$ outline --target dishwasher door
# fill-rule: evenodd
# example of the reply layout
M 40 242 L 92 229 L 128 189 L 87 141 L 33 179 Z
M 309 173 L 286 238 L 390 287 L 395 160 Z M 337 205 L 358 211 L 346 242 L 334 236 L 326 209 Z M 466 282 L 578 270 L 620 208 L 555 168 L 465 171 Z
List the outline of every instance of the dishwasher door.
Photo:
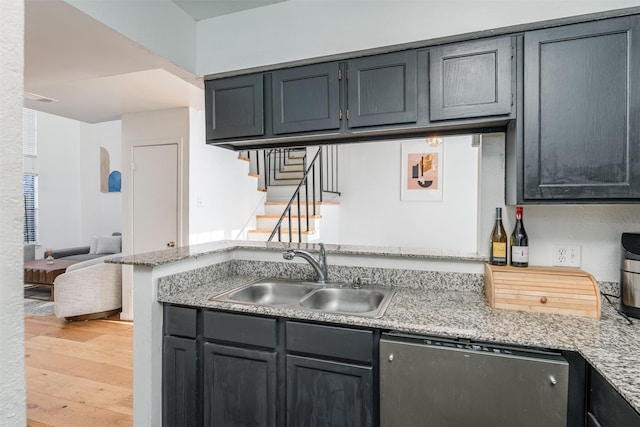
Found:
M 566 360 L 556 353 L 540 351 L 519 351 L 513 348 L 477 343 L 460 343 L 455 341 L 420 338 L 399 338 L 383 334 L 380 345 L 380 427 L 387 427 L 463 427 L 467 426 L 482 427 L 566 427 L 569 366 Z

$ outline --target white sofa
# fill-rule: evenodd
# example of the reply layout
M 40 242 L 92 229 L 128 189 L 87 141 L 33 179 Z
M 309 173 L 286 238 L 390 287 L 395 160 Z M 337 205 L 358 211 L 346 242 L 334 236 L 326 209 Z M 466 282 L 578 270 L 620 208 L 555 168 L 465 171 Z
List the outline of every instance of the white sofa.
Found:
M 121 310 L 122 302 L 122 266 L 118 264 L 108 264 L 103 261 L 121 254 L 113 254 L 85 261 L 74 264 L 67 268 L 64 274 L 57 277 L 54 282 L 54 309 L 56 317 L 72 320 L 84 320 L 102 318 L 115 314 Z

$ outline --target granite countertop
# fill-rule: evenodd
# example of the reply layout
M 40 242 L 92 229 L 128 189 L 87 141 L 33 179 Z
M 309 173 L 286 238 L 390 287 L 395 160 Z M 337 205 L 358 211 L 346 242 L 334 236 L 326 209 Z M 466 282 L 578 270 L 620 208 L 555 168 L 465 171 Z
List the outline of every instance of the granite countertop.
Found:
M 157 296 L 160 302 L 219 309 L 248 313 L 366 327 L 396 330 L 407 332 L 465 338 L 476 340 L 577 351 L 612 384 L 615 389 L 640 413 L 640 320 L 635 320 L 633 325 L 629 325 L 605 300 L 602 305 L 602 316 L 600 320 L 580 317 L 521 312 L 492 309 L 481 292 L 437 289 L 417 289 L 413 287 L 398 287 L 384 315 L 380 318 L 369 318 L 353 315 L 340 315 L 312 311 L 212 301 L 211 298 L 231 289 L 241 286 L 259 278 L 248 275 L 232 275 L 190 288 L 170 283 L 160 283 Z
M 179 261 L 198 258 L 202 256 L 236 250 L 255 250 L 279 253 L 289 249 L 302 249 L 312 251 L 318 251 L 318 245 L 310 243 L 267 242 L 249 241 L 217 241 L 209 243 L 179 247 L 140 254 L 114 257 L 105 262 L 120 264 L 154 267 Z M 413 259 L 422 259 L 456 261 L 487 262 L 488 258 L 477 254 L 437 249 L 401 247 L 383 247 L 327 244 L 325 247 L 327 254 L 342 255 L 393 257 Z

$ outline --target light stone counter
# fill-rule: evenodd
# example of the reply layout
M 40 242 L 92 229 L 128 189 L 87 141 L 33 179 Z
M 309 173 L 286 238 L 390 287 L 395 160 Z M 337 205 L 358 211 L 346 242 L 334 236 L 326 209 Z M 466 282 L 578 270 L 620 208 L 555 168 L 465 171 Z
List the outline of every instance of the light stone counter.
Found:
M 162 329 L 162 303 L 167 303 L 340 324 L 520 345 L 577 351 L 612 384 L 635 409 L 640 412 L 640 319 L 630 325 L 603 300 L 601 320 L 587 318 L 491 309 L 483 294 L 483 268 L 486 258 L 473 254 L 461 254 L 398 248 L 379 248 L 327 245 L 329 260 L 329 276 L 332 281 L 350 283 L 356 278 L 363 278 L 366 285 L 395 287 L 396 291 L 384 315 L 377 319 L 288 308 L 280 308 L 211 301 L 214 296 L 261 278 L 272 277 L 314 280 L 314 272 L 306 262 L 283 261 L 281 253 L 292 247 L 315 251 L 316 245 L 251 242 L 220 242 L 117 258 L 110 262 L 133 266 L 134 340 L 134 425 L 159 426 L 161 409 Z M 616 293 L 616 283 L 601 283 L 601 289 Z
M 263 277 L 274 277 L 310 279 L 311 270 L 300 273 L 299 265 L 293 271 L 288 263 L 265 263 L 245 261 L 230 261 L 219 265 L 165 277 L 158 281 L 158 298 L 160 302 L 246 313 L 400 331 L 520 345 L 577 351 L 596 369 L 640 412 L 640 319 L 630 325 L 604 300 L 601 319 L 499 310 L 490 307 L 483 293 L 483 276 L 478 274 L 462 274 L 380 269 L 330 269 L 330 278 L 355 277 L 362 273 L 375 277 L 369 281 L 377 286 L 392 284 L 396 291 L 384 315 L 379 319 L 348 315 L 339 315 L 301 309 L 272 307 L 213 301 L 215 296 Z

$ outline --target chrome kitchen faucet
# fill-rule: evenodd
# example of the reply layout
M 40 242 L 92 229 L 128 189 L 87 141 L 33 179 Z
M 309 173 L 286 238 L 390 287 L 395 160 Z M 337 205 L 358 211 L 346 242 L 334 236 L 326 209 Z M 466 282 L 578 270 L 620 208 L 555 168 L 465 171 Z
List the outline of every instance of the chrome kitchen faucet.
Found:
M 328 275 L 326 257 L 325 249 L 323 243 L 319 243 L 320 249 L 317 261 L 308 251 L 294 249 L 283 252 L 283 258 L 287 260 L 293 260 L 297 256 L 298 256 L 306 260 L 313 268 L 317 274 L 317 282 L 323 284 L 328 280 Z

